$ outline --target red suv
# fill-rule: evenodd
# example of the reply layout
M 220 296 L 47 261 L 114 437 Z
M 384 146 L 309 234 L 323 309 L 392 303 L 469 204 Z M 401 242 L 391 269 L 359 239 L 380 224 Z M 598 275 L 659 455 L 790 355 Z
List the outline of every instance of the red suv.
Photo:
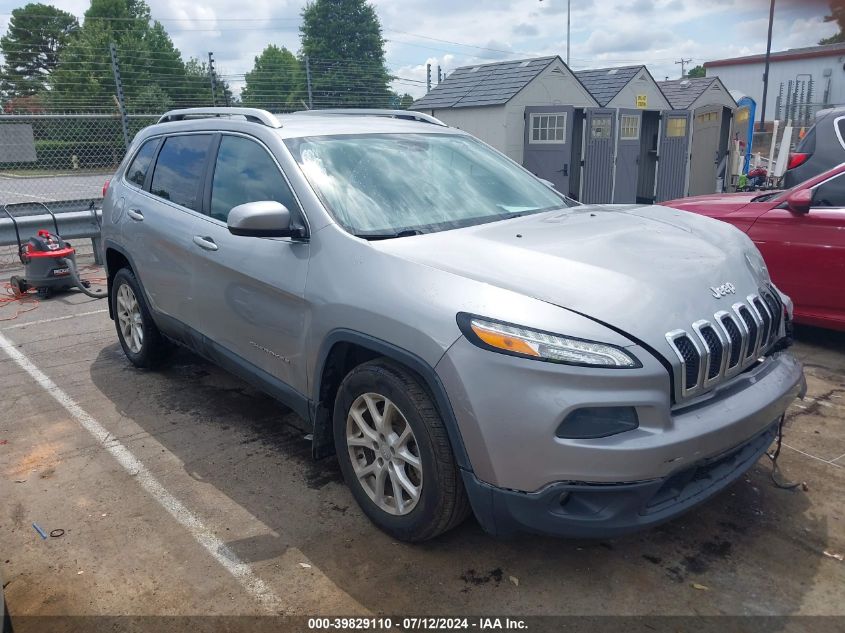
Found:
M 762 253 L 773 280 L 795 302 L 795 322 L 841 330 L 845 330 L 845 162 L 786 191 L 704 195 L 665 202 L 660 204 L 729 222 L 750 236 Z

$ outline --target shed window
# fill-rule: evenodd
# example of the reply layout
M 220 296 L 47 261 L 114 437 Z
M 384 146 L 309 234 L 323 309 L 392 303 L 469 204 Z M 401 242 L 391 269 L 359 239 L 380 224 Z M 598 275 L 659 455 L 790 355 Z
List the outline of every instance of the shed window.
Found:
M 640 127 L 640 115 L 622 115 L 620 119 L 620 138 L 623 140 L 635 140 L 639 139 Z
M 669 137 L 681 137 L 686 136 L 686 129 L 687 119 L 684 117 L 669 117 L 667 121 L 666 136 Z
M 555 113 L 543 114 L 535 113 L 530 115 L 531 132 L 530 143 L 565 143 L 567 113 Z
M 609 139 L 611 136 L 611 116 L 595 116 L 591 118 L 590 134 L 592 139 Z

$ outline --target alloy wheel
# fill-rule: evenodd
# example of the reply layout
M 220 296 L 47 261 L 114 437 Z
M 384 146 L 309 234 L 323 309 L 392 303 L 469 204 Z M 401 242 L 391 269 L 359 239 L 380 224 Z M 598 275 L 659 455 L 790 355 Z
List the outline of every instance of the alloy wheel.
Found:
M 348 413 L 346 428 L 346 441 L 352 467 L 356 477 L 369 498 L 382 510 L 393 515 L 406 515 L 414 509 L 419 501 L 423 483 L 423 472 L 419 449 L 412 429 L 404 415 L 390 399 L 377 393 L 366 393 L 359 396 L 353 403 Z
M 117 315 L 119 327 L 125 343 L 132 353 L 137 354 L 141 352 L 143 345 L 143 320 L 139 303 L 132 289 L 128 284 L 124 283 L 117 289 Z

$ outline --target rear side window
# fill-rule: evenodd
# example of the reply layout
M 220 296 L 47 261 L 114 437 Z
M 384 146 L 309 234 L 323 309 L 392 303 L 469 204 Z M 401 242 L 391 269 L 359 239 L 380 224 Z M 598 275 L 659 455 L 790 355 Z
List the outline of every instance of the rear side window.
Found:
M 187 135 L 170 137 L 166 139 L 157 159 L 150 190 L 152 194 L 193 210 L 199 210 L 199 189 L 211 140 L 211 135 Z
M 135 157 L 126 172 L 126 179 L 130 182 L 140 187 L 143 187 L 149 167 L 154 156 L 159 140 L 160 139 L 153 139 L 146 142 L 137 153 Z
M 275 162 L 266 150 L 258 143 L 242 137 L 224 135 L 221 140 L 212 183 L 210 216 L 225 222 L 232 207 L 249 202 L 273 200 L 284 204 L 293 214 L 296 210 L 297 206 L 292 193 Z

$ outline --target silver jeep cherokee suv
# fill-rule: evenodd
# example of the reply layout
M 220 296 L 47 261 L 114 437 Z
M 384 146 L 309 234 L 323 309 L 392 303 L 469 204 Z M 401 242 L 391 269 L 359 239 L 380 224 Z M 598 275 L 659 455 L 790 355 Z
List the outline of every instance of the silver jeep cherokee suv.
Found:
M 724 223 L 660 206 L 580 206 L 468 134 L 417 113 L 340 111 L 279 116 L 245 107 L 172 111 L 138 134 L 106 192 L 103 227 L 112 314 L 121 345 L 132 364 L 148 369 L 163 361 L 175 341 L 253 383 L 299 413 L 319 458 L 336 451 L 346 482 L 371 521 L 400 540 L 429 539 L 460 523 L 472 510 L 484 529 L 495 534 L 529 531 L 577 537 L 611 536 L 666 521 L 711 496 L 739 477 L 766 451 L 790 402 L 805 389 L 801 366 L 787 350 L 791 303 L 772 283 L 758 250 L 743 233 Z

